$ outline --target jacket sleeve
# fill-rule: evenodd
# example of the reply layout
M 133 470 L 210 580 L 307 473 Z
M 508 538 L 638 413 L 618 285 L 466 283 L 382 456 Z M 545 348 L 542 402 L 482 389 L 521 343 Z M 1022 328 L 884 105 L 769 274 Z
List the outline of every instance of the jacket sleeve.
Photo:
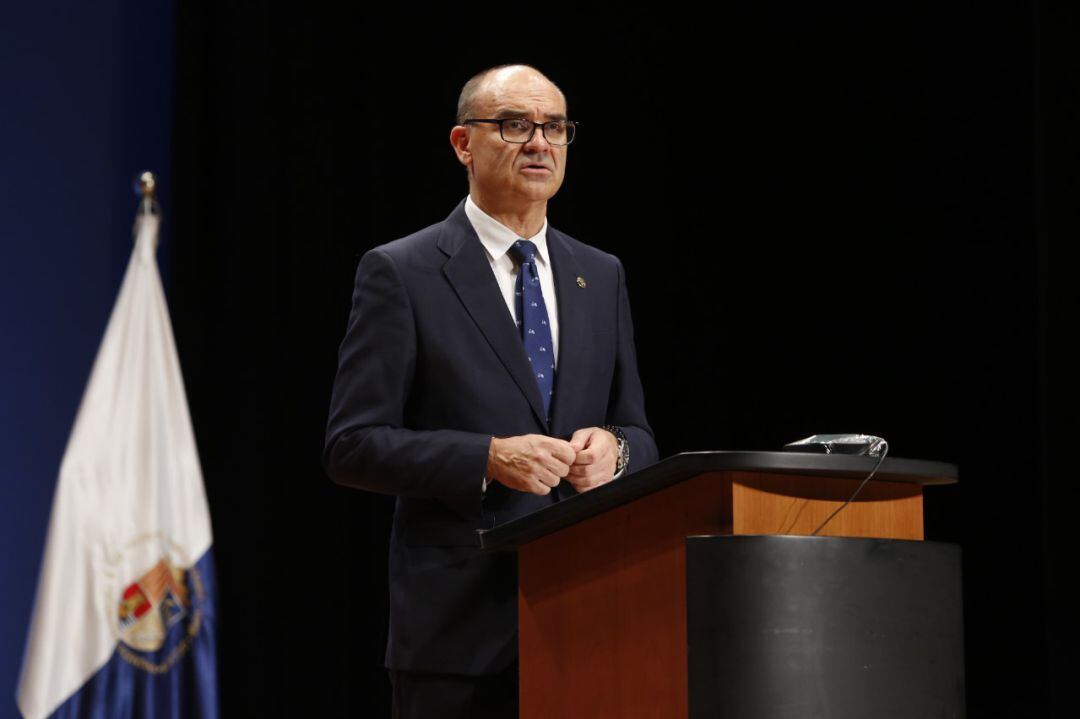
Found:
M 405 409 L 412 387 L 416 356 L 416 328 L 408 293 L 392 257 L 377 248 L 365 254 L 358 266 L 351 312 L 345 337 L 340 347 L 338 369 L 333 388 L 323 460 L 327 473 L 337 483 L 380 493 L 456 500 L 480 498 L 491 436 L 452 430 L 415 430 L 405 427 Z
M 635 472 L 658 461 L 658 452 L 654 437 L 645 415 L 644 395 L 638 371 L 632 321 L 623 265 L 616 259 L 618 276 L 616 361 L 607 414 L 608 423 L 620 427 L 626 436 L 630 446 L 630 462 L 626 472 Z

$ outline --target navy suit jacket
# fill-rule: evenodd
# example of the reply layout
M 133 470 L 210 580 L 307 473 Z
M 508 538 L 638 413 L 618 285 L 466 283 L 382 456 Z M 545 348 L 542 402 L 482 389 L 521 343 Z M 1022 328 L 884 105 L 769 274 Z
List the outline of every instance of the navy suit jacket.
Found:
M 340 484 L 397 496 L 390 545 L 390 628 L 386 661 L 391 669 L 482 675 L 503 670 L 516 656 L 516 558 L 510 554 L 490 555 L 479 552 L 476 530 L 511 521 L 576 493 L 565 481 L 548 496 L 515 492 L 495 482 L 482 492 L 491 437 L 538 433 L 567 438 L 580 427 L 620 425 L 630 443 L 631 472 L 656 461 L 657 451 L 645 414 L 623 268 L 618 259 L 548 227 L 547 241 L 557 292 L 559 351 L 549 427 L 515 321 L 510 315 L 483 248 L 460 203 L 445 221 L 367 252 L 359 262 L 350 321 L 341 347 L 327 430 L 324 464 L 330 477 Z

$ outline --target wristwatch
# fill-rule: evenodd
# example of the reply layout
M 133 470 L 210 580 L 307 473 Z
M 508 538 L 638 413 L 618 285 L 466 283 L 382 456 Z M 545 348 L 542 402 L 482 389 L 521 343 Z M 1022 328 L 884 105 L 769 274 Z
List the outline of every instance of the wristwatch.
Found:
M 618 456 L 614 477 L 620 476 L 628 467 L 630 459 L 630 453 L 629 442 L 625 434 L 620 427 L 612 425 L 605 425 L 600 428 L 609 431 L 617 438 Z

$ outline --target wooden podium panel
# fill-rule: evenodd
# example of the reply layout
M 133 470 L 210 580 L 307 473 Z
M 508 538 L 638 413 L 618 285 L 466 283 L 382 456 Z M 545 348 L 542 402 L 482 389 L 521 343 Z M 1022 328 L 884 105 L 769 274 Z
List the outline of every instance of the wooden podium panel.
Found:
M 520 718 L 628 716 L 681 717 L 687 716 L 687 683 L 685 573 L 685 537 L 689 534 L 730 532 L 730 485 L 715 475 L 702 475 L 527 544 L 519 549 L 519 655 L 524 659 L 520 675 Z M 560 688 L 552 692 L 552 681 Z
M 732 533 L 738 535 L 765 534 L 788 535 L 809 535 L 837 508 L 847 500 L 858 485 L 857 481 L 827 477 L 731 472 L 730 479 L 732 485 L 734 512 Z M 854 501 L 833 518 L 819 536 L 859 537 L 924 540 L 922 492 L 922 485 L 884 482 L 869 482 Z

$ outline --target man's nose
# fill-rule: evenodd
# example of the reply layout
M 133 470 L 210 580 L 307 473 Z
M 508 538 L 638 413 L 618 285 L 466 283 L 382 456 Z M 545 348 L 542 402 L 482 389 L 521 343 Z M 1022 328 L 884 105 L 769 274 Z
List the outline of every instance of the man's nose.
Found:
M 532 136 L 528 142 L 526 142 L 524 148 L 526 152 L 544 152 L 549 151 L 552 147 L 543 134 L 543 128 L 539 126 L 535 126 Z

